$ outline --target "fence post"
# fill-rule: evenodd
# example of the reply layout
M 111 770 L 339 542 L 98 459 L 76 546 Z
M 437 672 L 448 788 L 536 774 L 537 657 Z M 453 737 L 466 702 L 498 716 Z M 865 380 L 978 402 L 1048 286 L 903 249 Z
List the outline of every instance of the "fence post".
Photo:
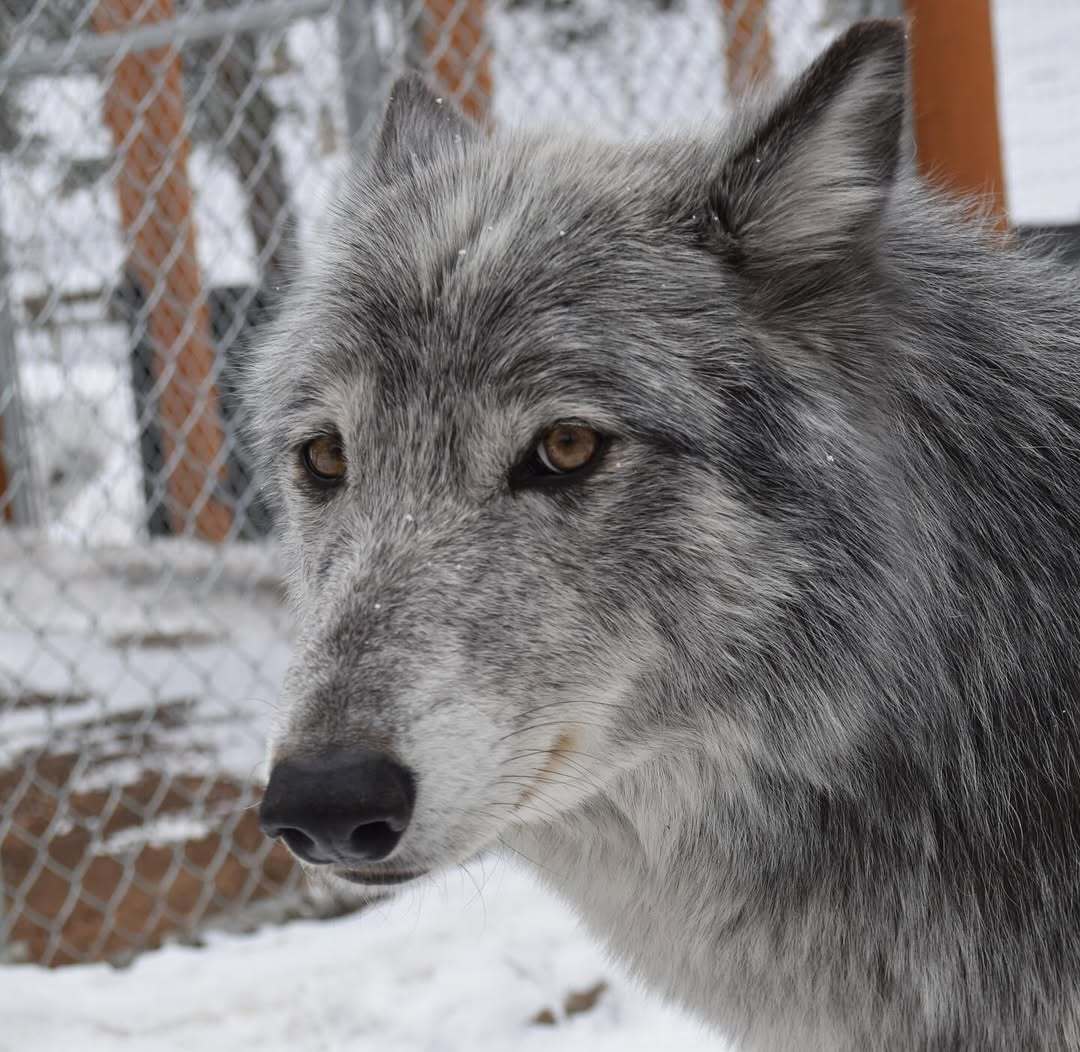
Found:
M 372 5 L 349 0 L 340 0 L 337 12 L 338 51 L 344 86 L 345 112 L 350 148 L 359 150 L 372 130 L 373 118 L 381 102 L 382 70 L 375 32 L 375 21 Z
M 906 10 L 910 20 L 912 49 L 912 101 L 917 165 L 925 175 L 958 194 L 978 195 L 1003 229 L 1007 224 L 1006 195 L 998 120 L 990 0 L 906 0 Z
M 169 517 L 175 534 L 192 532 L 206 540 L 221 541 L 229 535 L 233 514 L 218 492 L 225 458 L 225 444 L 215 385 L 215 355 L 196 254 L 191 188 L 186 171 L 190 146 L 186 132 L 180 58 L 174 48 L 166 46 L 123 56 L 106 88 L 105 117 L 121 160 L 116 182 L 122 223 L 130 245 L 129 266 L 145 297 L 149 334 L 153 345 L 160 428 L 165 456 Z M 99 0 L 91 18 L 95 30 L 102 34 L 173 18 L 173 0 Z
M 469 116 L 481 124 L 487 124 L 493 88 L 491 65 L 491 46 L 485 34 L 486 0 L 424 0 L 420 27 L 424 53 L 428 64 L 445 92 Z
M 37 519 L 29 436 L 20 393 L 20 384 L 15 339 L 15 325 L 10 296 L 10 286 L 3 233 L 2 214 L 0 214 L 0 524 L 31 526 L 36 524 Z
M 774 73 L 773 42 L 769 21 L 768 0 L 721 0 L 721 16 L 725 40 L 726 80 L 729 97 L 735 98 L 752 87 L 769 83 Z

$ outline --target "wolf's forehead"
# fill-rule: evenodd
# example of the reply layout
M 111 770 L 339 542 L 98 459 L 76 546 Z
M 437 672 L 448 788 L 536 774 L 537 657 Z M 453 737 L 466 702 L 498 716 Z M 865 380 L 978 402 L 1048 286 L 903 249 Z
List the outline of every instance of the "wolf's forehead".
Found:
M 563 279 L 573 279 L 595 253 L 604 251 L 604 238 L 596 223 L 588 220 L 598 212 L 595 188 L 567 186 L 564 178 L 547 180 L 516 168 L 477 168 L 452 169 L 410 181 L 395 194 L 384 196 L 373 217 L 371 248 L 382 263 L 378 273 L 389 280 L 372 285 L 371 292 L 384 294 L 380 306 L 386 306 L 386 292 L 405 310 L 419 311 L 425 317 L 453 311 L 488 312 L 515 296 L 517 310 L 543 305 L 559 292 Z M 570 236 L 572 244 L 559 245 Z
M 338 254 L 370 272 L 372 292 L 410 292 L 428 307 L 449 306 L 473 296 L 485 301 L 512 291 L 529 292 L 546 300 L 566 293 L 567 284 L 584 280 L 599 261 L 608 262 L 655 226 L 653 202 L 662 178 L 657 159 L 626 147 L 527 140 L 508 144 L 490 143 L 384 184 L 373 177 L 355 182 L 343 201 L 343 212 L 353 215 Z
M 473 156 L 413 173 L 387 186 L 368 179 L 355 182 L 339 204 L 319 272 L 292 316 L 297 351 L 291 356 L 293 381 L 312 375 L 315 397 L 325 400 L 330 390 L 362 386 L 371 398 L 406 402 L 480 394 L 480 401 L 533 403 L 551 389 L 590 402 L 646 403 L 672 383 L 659 375 L 675 332 L 715 298 L 698 294 L 701 282 L 716 288 L 713 261 L 680 245 L 655 202 L 668 164 L 621 150 L 587 154 L 507 152 L 487 147 Z
M 604 195 L 566 172 L 544 179 L 505 163 L 421 172 L 393 187 L 360 186 L 339 205 L 337 226 L 318 279 L 312 286 L 305 318 L 317 318 L 330 343 L 360 368 L 494 368 L 555 329 L 567 340 L 574 322 L 589 322 L 589 312 L 606 311 L 619 296 L 619 243 L 625 240 L 626 222 L 615 219 L 621 208 L 617 195 Z

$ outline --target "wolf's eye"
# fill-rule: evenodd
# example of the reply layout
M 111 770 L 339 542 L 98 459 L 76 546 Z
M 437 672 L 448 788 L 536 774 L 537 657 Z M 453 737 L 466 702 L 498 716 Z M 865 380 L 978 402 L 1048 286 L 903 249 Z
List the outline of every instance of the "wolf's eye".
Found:
M 559 423 L 543 434 L 537 446 L 536 453 L 543 466 L 553 473 L 564 474 L 579 470 L 589 464 L 598 453 L 601 445 L 601 436 L 594 430 L 582 424 L 570 423 Z
M 608 443 L 606 436 L 587 425 L 574 421 L 562 421 L 545 430 L 510 474 L 511 489 L 555 485 L 580 480 L 598 463 Z
M 321 484 L 327 485 L 337 483 L 344 478 L 346 471 L 346 462 L 340 438 L 329 435 L 322 435 L 308 441 L 301 448 L 301 459 L 304 467 L 310 476 Z

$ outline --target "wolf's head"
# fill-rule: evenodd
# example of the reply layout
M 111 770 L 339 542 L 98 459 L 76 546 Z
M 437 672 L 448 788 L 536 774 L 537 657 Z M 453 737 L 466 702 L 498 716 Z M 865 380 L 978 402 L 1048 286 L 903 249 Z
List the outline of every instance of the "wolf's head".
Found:
M 249 396 L 264 463 L 281 507 L 300 637 L 286 687 L 286 711 L 271 745 L 272 774 L 263 808 L 264 826 L 307 862 L 364 884 L 389 884 L 470 857 L 517 823 L 557 821 L 662 749 L 712 747 L 733 757 L 765 740 L 797 750 L 808 727 L 840 748 L 844 721 L 825 709 L 771 711 L 746 684 L 767 678 L 798 598 L 827 552 L 813 541 L 819 519 L 828 519 L 828 544 L 873 547 L 856 512 L 888 466 L 874 459 L 871 397 L 852 410 L 835 392 L 862 384 L 858 366 L 836 351 L 871 336 L 876 239 L 898 167 L 906 49 L 900 27 L 866 22 L 845 35 L 772 107 L 738 121 L 726 135 L 635 145 L 601 145 L 545 135 L 481 134 L 413 77 L 396 84 L 374 157 L 342 192 L 314 258 L 254 361 Z

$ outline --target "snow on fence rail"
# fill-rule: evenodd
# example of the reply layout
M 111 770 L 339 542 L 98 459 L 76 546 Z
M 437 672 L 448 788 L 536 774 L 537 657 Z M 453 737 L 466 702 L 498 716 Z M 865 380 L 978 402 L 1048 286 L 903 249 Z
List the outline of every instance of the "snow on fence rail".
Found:
M 290 859 L 259 836 L 254 817 L 264 728 L 275 703 L 289 636 L 264 509 L 237 429 L 234 384 L 237 355 L 273 303 L 335 177 L 370 134 L 392 75 L 404 66 L 420 67 L 477 120 L 488 124 L 570 122 L 614 135 L 635 134 L 723 112 L 734 93 L 787 77 L 851 18 L 899 11 L 890 0 L 193 0 L 0 0 L 0 956 L 49 964 L 126 957 L 169 936 L 188 935 L 211 920 L 263 909 L 309 909 Z

